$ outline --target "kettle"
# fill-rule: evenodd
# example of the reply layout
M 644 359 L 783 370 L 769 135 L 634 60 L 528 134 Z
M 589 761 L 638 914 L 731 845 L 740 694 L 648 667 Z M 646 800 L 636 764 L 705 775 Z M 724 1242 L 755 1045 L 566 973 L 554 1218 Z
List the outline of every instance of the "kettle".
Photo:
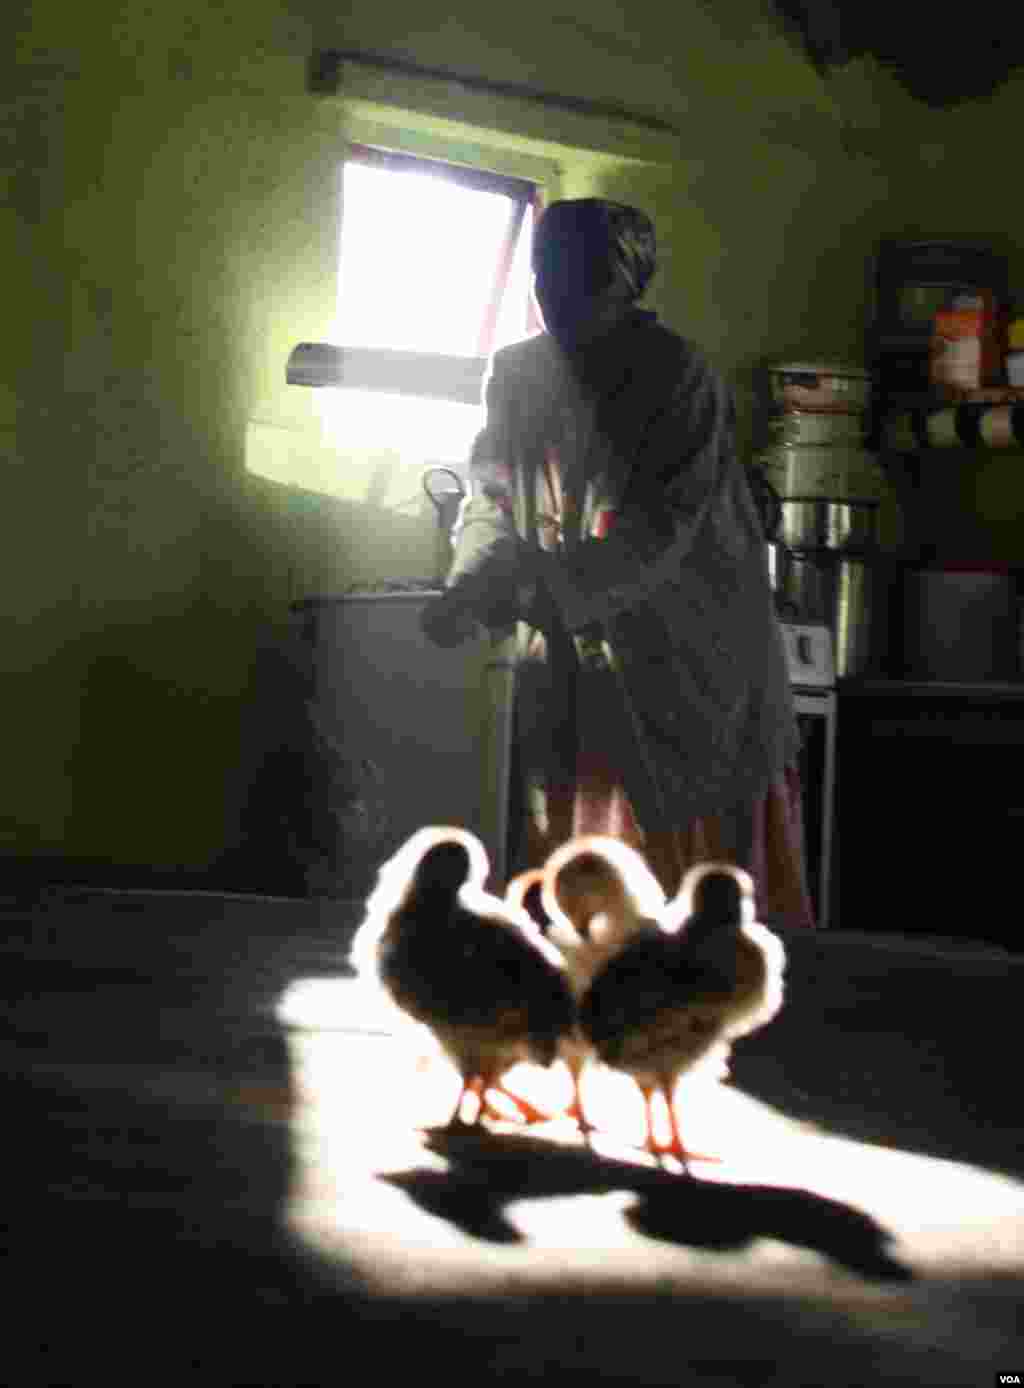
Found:
M 443 588 L 453 558 L 452 531 L 458 517 L 466 489 L 460 477 L 453 469 L 443 466 L 434 466 L 426 470 L 422 478 L 424 491 L 438 513 L 438 549 L 437 553 L 438 569 L 437 578 L 439 587 Z M 448 483 L 437 485 L 436 490 L 432 485 L 432 480 L 446 478 Z

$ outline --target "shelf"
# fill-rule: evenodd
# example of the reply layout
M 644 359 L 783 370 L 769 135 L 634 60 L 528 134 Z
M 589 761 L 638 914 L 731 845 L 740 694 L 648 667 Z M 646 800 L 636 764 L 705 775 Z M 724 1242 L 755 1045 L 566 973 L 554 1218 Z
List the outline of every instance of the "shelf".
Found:
M 881 447 L 887 451 L 910 453 L 926 450 L 967 448 L 1002 452 L 1024 450 L 1024 389 L 1008 390 L 976 392 L 977 397 L 959 401 L 939 400 L 932 396 L 905 396 L 891 399 L 877 430 Z

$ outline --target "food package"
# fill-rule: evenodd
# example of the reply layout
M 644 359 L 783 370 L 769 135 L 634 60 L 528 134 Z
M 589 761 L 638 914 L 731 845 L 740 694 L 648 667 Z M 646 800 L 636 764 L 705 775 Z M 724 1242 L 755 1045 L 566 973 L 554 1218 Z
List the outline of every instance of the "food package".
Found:
M 1007 335 L 1006 375 L 1009 386 L 1019 389 L 1024 388 L 1024 318 L 1018 318 L 1010 324 Z
M 964 392 L 975 391 L 1000 383 L 1003 361 L 1004 316 L 993 294 L 988 290 L 952 295 L 935 316 L 931 343 L 929 373 L 930 383 L 951 398 L 960 398 Z

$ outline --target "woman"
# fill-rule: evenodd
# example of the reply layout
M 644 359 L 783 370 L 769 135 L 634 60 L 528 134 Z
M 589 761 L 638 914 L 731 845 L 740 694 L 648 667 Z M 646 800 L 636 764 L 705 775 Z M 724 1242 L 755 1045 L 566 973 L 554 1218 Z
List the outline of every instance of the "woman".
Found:
M 518 840 L 512 870 L 538 865 L 563 841 L 580 833 L 608 833 L 640 849 L 670 895 L 694 862 L 726 858 L 753 873 L 762 920 L 814 926 L 803 864 L 796 724 L 784 653 L 768 578 L 763 530 L 734 443 L 734 402 L 723 380 L 698 349 L 636 306 L 655 269 L 655 229 L 640 211 L 600 199 L 553 202 L 539 221 L 533 247 L 534 292 L 547 332 L 495 352 L 485 387 L 487 423 L 473 446 L 468 494 L 453 534 L 456 550 L 444 593 L 424 614 L 424 631 L 440 645 L 457 645 L 483 625 L 500 630 L 518 622 L 515 735 Z

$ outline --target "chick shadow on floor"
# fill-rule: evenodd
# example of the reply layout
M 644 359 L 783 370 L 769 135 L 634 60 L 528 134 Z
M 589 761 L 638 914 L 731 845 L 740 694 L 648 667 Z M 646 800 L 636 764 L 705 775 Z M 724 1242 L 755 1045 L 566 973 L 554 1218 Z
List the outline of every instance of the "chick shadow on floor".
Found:
M 495 1133 L 485 1130 L 464 1134 L 437 1129 L 425 1134 L 425 1147 L 448 1160 L 448 1171 L 424 1168 L 381 1174 L 379 1178 L 404 1192 L 417 1206 L 475 1238 L 507 1245 L 527 1242 L 504 1212 L 515 1201 L 632 1190 L 638 1199 L 622 1216 L 634 1231 L 652 1239 L 717 1252 L 741 1252 L 759 1238 L 768 1238 L 814 1251 L 867 1280 L 908 1282 L 914 1274 L 887 1251 L 893 1237 L 874 1219 L 855 1208 L 804 1189 L 707 1181 L 600 1155 L 586 1146 L 575 1148 L 534 1136 Z

